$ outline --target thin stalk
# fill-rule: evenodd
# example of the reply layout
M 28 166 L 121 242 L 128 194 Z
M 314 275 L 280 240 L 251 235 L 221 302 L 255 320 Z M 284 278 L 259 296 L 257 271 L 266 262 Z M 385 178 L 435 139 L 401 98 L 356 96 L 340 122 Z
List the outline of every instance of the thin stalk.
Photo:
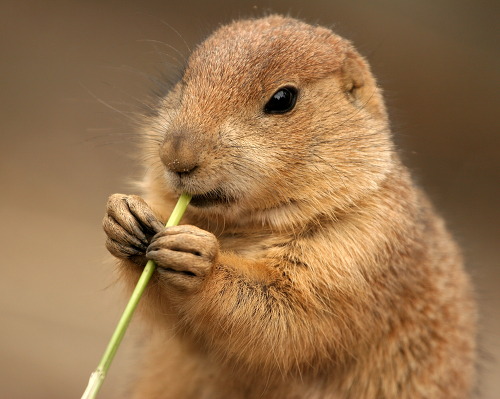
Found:
M 87 388 L 83 394 L 82 399 L 95 399 L 106 376 L 112 361 L 124 336 L 133 314 L 146 287 L 156 267 L 155 262 L 149 259 L 140 277 L 125 309 L 110 340 L 102 358 L 96 370 L 91 374 Z M 176 226 L 180 221 L 192 197 L 187 194 L 182 194 L 179 199 L 169 219 L 166 224 L 166 227 Z

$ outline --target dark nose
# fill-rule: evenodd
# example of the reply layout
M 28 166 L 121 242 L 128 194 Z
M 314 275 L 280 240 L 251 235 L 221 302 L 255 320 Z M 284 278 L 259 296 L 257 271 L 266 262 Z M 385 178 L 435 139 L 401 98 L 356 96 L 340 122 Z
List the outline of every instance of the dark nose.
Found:
M 199 158 L 200 152 L 198 146 L 186 130 L 181 131 L 177 131 L 167 136 L 160 150 L 160 158 L 167 169 L 181 176 L 186 176 L 190 174 L 199 167 Z

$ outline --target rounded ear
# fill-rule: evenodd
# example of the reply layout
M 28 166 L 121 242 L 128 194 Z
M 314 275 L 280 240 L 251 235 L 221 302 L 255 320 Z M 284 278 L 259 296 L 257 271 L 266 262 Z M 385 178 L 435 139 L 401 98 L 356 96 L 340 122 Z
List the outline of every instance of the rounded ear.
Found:
M 371 72 L 368 64 L 363 57 L 353 50 L 348 49 L 341 70 L 341 86 L 349 100 L 356 106 L 360 108 L 364 108 L 374 116 L 378 118 L 387 118 L 386 110 L 381 93 Z

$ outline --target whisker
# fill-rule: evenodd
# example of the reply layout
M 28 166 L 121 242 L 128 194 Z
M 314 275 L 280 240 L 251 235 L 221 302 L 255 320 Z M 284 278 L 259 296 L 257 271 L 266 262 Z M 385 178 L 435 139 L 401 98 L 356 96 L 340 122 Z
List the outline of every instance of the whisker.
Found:
M 176 34 L 182 41 L 186 47 L 190 55 L 192 53 L 192 51 L 186 40 L 184 38 L 173 26 L 164 20 L 159 21 L 166 26 Z

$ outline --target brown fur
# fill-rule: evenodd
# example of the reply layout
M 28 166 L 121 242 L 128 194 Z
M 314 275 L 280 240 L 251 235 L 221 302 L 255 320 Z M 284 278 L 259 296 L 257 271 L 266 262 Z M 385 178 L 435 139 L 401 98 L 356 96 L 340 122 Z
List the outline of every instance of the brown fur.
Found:
M 474 384 L 475 336 L 475 307 L 459 251 L 423 193 L 416 188 L 394 149 L 382 96 L 367 64 L 349 42 L 324 29 L 277 15 L 261 19 L 238 21 L 219 29 L 192 53 L 183 78 L 161 102 L 156 115 L 145 120 L 147 172 L 143 185 L 145 202 L 136 196 L 114 195 L 110 199 L 104 224 L 110 252 L 122 259 L 120 270 L 131 289 L 147 257 L 159 264 L 141 308 L 153 330 L 145 340 L 147 348 L 132 398 L 304 398 L 369 399 L 468 398 Z M 195 195 L 213 192 L 228 201 L 189 207 L 182 226 L 165 230 L 161 226 L 182 190 Z M 284 115 L 264 115 L 263 107 L 276 90 L 290 84 L 299 89 L 296 107 Z

